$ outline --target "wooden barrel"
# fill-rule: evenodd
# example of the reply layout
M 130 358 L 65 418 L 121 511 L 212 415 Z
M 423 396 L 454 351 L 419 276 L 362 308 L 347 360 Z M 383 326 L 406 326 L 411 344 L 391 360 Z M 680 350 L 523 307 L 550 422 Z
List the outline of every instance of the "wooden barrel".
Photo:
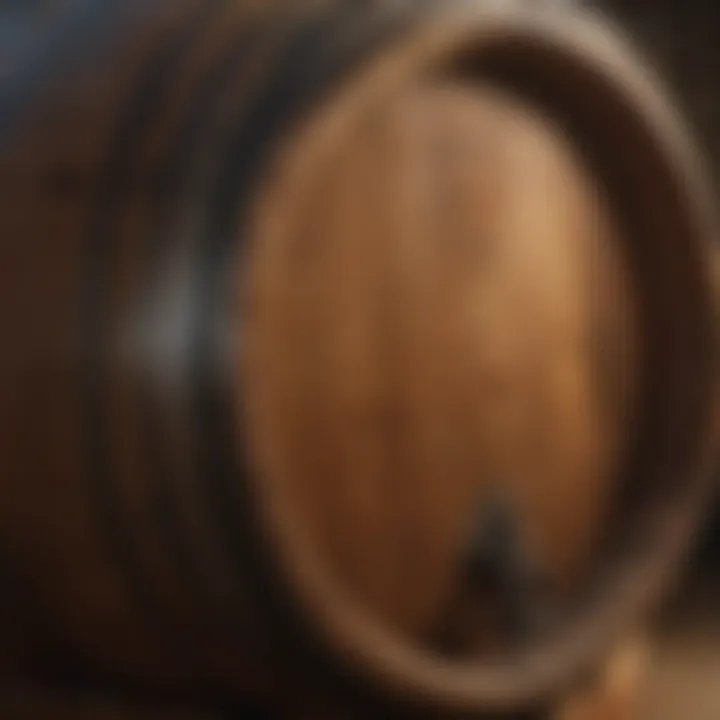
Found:
M 708 158 L 716 183 L 720 175 L 720 98 L 716 92 L 715 69 L 720 61 L 720 54 L 704 3 L 694 0 L 678 5 L 667 0 L 657 3 L 650 3 L 645 0 L 624 3 L 613 0 L 599 0 L 598 4 L 615 17 L 643 50 L 647 58 L 663 73 L 676 104 L 686 116 Z M 700 565 L 707 565 L 709 573 L 714 573 L 717 555 L 720 551 L 720 504 L 716 499 L 714 517 L 708 525 L 708 556 L 711 562 Z M 720 245 L 715 241 L 715 264 L 717 268 L 717 293 L 720 298 Z M 718 392 L 717 413 L 720 418 L 720 392 Z
M 5 615 L 14 626 L 48 630 L 23 646 L 31 661 L 55 651 L 105 673 L 169 685 L 271 695 L 279 681 L 443 711 L 514 711 L 541 706 L 599 658 L 613 639 L 660 600 L 688 545 L 708 493 L 716 332 L 707 255 L 715 227 L 709 184 L 683 125 L 632 51 L 598 18 L 562 4 L 443 2 L 137 2 L 125 2 L 102 27 L 80 23 L 64 54 L 0 107 L 2 320 L 5 345 L 0 363 L 0 550 L 15 600 Z

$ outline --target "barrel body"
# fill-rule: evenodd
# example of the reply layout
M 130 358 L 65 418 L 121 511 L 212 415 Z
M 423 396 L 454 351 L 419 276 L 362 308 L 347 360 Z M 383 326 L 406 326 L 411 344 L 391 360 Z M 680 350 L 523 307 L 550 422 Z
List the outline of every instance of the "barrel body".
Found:
M 70 9 L 74 40 L 45 67 L 41 82 L 12 108 L 2 146 L 2 183 L 10 191 L 3 205 L 3 334 L 9 351 L 3 359 L 2 453 L 7 495 L 2 503 L 3 555 L 18 592 L 18 613 L 38 602 L 59 643 L 91 659 L 105 658 L 120 669 L 207 676 L 205 646 L 215 660 L 224 657 L 223 645 L 241 643 L 245 657 L 266 653 L 267 643 L 256 644 L 260 584 L 248 571 L 248 522 L 233 515 L 249 501 L 236 495 L 234 442 L 222 437 L 212 382 L 223 372 L 212 365 L 224 354 L 218 304 L 226 292 L 225 255 L 235 252 L 236 195 L 254 163 L 243 151 L 256 145 L 248 138 L 237 153 L 238 118 L 269 96 L 273 65 L 295 50 L 288 38 L 297 30 L 297 45 L 309 42 L 325 23 L 339 22 L 329 11 L 306 23 L 290 7 L 276 18 L 269 7 L 258 13 L 249 3 L 176 2 Z M 258 119 L 248 118 L 246 132 L 259 132 Z M 230 674 L 244 675 L 241 662 Z
M 720 104 L 715 88 L 714 75 L 720 59 L 705 6 L 698 2 L 689 2 L 681 6 L 668 2 L 657 5 L 645 2 L 622 4 L 608 0 L 598 4 L 613 14 L 627 29 L 637 43 L 643 47 L 648 57 L 662 72 L 677 102 L 696 131 L 709 160 L 716 182 L 720 165 L 720 137 L 718 133 Z M 720 546 L 720 520 L 716 509 L 708 535 L 710 558 L 716 555 Z M 714 265 L 720 268 L 720 252 L 716 244 Z M 715 284 L 720 289 L 720 279 Z
M 595 4 L 613 14 L 644 50 L 649 60 L 662 72 L 673 95 L 682 106 L 690 122 L 700 135 L 711 158 L 713 169 L 717 174 L 718 162 L 718 103 L 714 93 L 712 76 L 718 61 L 717 52 L 704 4 L 697 2 L 689 2 L 679 7 L 670 2 L 655 4 L 639 0 L 632 3 L 621 3 L 610 0 L 600 0 Z
M 623 45 L 607 44 L 603 27 L 560 4 L 553 10 L 477 3 L 131 1 L 67 6 L 53 57 L 17 58 L 0 98 L 0 331 L 0 576 L 9 589 L 6 619 L 29 663 L 62 655 L 105 675 L 181 687 L 271 694 L 278 682 L 354 689 L 431 708 L 513 712 L 541 705 L 602 653 L 605 630 L 623 628 L 662 596 L 668 574 L 678 565 L 707 493 L 710 402 L 715 356 L 707 239 L 714 229 L 706 182 L 681 123 Z M 499 639 L 485 639 L 500 622 L 478 610 L 486 592 L 455 592 L 474 525 L 493 525 L 480 508 L 507 501 L 564 612 L 546 628 L 521 606 Z M 530 573 L 506 544 L 495 555 L 506 592 L 522 606 Z

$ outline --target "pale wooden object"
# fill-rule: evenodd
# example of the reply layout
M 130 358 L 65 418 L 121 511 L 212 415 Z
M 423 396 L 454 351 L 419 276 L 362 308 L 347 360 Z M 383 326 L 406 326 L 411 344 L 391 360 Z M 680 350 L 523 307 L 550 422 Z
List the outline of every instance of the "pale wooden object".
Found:
M 594 546 L 612 503 L 627 428 L 631 418 L 637 337 L 632 296 L 617 231 L 600 189 L 563 133 L 539 112 L 495 90 L 463 84 L 424 82 L 402 91 L 358 124 L 344 145 L 310 173 L 288 168 L 271 196 L 276 212 L 260 230 L 254 255 L 247 344 L 249 405 L 273 469 L 268 481 L 280 485 L 303 512 L 325 560 L 352 599 L 388 623 L 416 635 L 426 632 L 454 591 L 466 540 L 484 495 L 501 487 L 512 497 L 529 545 L 558 584 L 573 582 L 592 561 Z
M 639 713 L 644 685 L 648 670 L 648 651 L 646 639 L 632 638 L 621 644 L 617 651 L 611 656 L 588 685 L 562 702 L 554 715 L 552 720 L 645 720 Z

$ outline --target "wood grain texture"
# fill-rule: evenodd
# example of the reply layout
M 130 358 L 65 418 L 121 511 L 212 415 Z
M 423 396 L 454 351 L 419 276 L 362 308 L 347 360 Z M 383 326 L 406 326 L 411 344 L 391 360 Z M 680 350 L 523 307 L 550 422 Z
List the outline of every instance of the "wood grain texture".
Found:
M 478 507 L 496 491 L 508 493 L 528 543 L 555 583 L 572 582 L 586 569 L 612 500 L 633 405 L 638 333 L 619 236 L 603 195 L 566 137 L 542 114 L 500 92 L 458 84 L 423 83 L 408 89 L 364 119 L 347 143 L 312 177 L 297 177 L 275 204 L 288 217 L 277 238 L 259 245 L 253 333 L 248 335 L 249 353 L 262 358 L 252 379 L 253 393 L 271 418 L 267 426 L 278 473 L 274 478 L 307 514 L 322 552 L 351 595 L 390 623 L 414 634 L 426 629 L 453 590 Z
M 3 287 L 0 368 L 0 562 L 12 559 L 2 623 L 12 655 L 75 662 L 103 673 L 180 692 L 187 686 L 273 695 L 278 679 L 333 684 L 343 672 L 366 691 L 442 706 L 484 708 L 488 698 L 506 706 L 549 694 L 576 661 L 568 652 L 551 669 L 509 665 L 500 684 L 488 668 L 417 648 L 450 618 L 473 660 L 483 661 L 485 647 L 469 629 L 477 598 L 463 595 L 468 546 L 488 500 L 507 499 L 526 555 L 541 569 L 553 595 L 570 590 L 596 568 L 596 552 L 614 508 L 637 382 L 646 366 L 624 250 L 631 243 L 637 260 L 658 236 L 662 249 L 647 288 L 697 288 L 675 314 L 702 315 L 696 261 L 702 240 L 693 206 L 675 208 L 674 156 L 646 138 L 651 122 L 616 78 L 612 42 L 581 63 L 593 33 L 574 33 L 574 20 L 544 27 L 539 14 L 475 13 L 465 5 L 335 1 L 267 4 L 188 1 L 148 6 L 136 0 L 113 42 L 91 50 L 79 42 L 76 68 L 66 64 L 36 99 L 0 164 Z M 686 383 L 688 356 L 703 371 L 705 345 L 680 319 L 657 324 L 655 361 L 673 344 L 656 383 L 671 382 L 677 400 L 692 385 L 693 402 L 682 403 L 680 461 L 689 523 L 696 484 L 684 484 L 696 464 L 694 415 L 705 377 Z M 553 119 L 550 113 L 583 127 L 587 145 L 607 143 L 619 158 L 617 188 L 640 176 L 634 237 L 620 231 L 598 179 Z M 476 56 L 498 70 L 497 83 L 529 87 L 537 71 L 553 114 L 486 85 L 470 66 Z M 347 124 L 346 140 L 319 161 L 302 131 L 322 129 L 336 111 Z M 299 513 L 317 551 L 287 563 L 303 535 L 261 491 L 269 487 Z M 341 594 L 307 594 L 295 570 L 316 557 Z M 377 634 L 355 635 L 330 621 L 331 603 L 379 621 Z M 678 274 L 672 264 L 678 247 L 687 248 Z M 673 562 L 661 547 L 651 560 Z

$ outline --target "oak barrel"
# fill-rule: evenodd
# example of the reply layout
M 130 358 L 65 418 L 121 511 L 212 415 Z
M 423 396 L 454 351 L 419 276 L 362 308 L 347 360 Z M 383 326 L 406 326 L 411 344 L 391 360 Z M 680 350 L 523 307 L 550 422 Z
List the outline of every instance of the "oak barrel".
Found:
M 444 711 L 516 711 L 542 705 L 592 665 L 620 633 L 658 603 L 686 551 L 709 494 L 716 328 L 708 257 L 716 228 L 710 184 L 682 119 L 627 42 L 602 18 L 563 3 L 419 2 L 133 1 L 82 12 L 53 61 L 13 65 L 0 109 L 0 212 L 3 350 L 0 365 L 0 553 L 14 600 L 4 618 L 27 629 L 24 654 L 64 653 L 107 673 L 172 685 L 272 694 L 278 682 L 350 688 L 385 701 Z
M 720 58 L 713 26 L 705 4 L 696 0 L 678 4 L 665 0 L 659 3 L 650 3 L 645 0 L 636 0 L 631 3 L 622 3 L 615 0 L 600 0 L 597 4 L 622 24 L 647 57 L 663 74 L 679 108 L 684 112 L 709 160 L 717 189 L 720 167 L 720 99 L 716 91 L 715 77 Z M 710 574 L 715 573 L 715 559 L 720 548 L 720 505 L 716 498 L 714 516 L 708 524 L 707 540 L 704 544 L 709 562 L 705 564 Z M 720 298 L 720 245 L 716 239 L 714 254 L 716 258 L 718 295 Z M 718 413 L 720 417 L 720 392 L 718 392 Z

